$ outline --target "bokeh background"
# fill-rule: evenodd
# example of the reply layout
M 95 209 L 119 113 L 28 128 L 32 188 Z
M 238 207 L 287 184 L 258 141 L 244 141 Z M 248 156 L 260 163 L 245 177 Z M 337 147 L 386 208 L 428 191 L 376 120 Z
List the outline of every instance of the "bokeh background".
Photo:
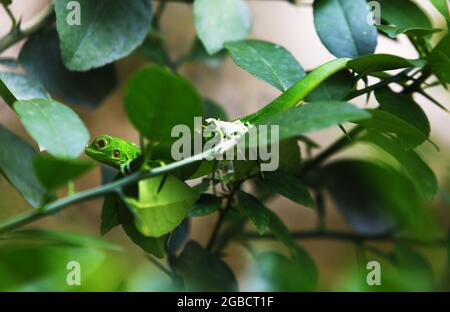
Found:
M 302 1 L 301 5 L 293 6 L 283 1 L 249 1 L 253 17 L 253 31 L 250 37 L 270 41 L 284 46 L 293 54 L 306 70 L 310 70 L 334 58 L 321 43 L 314 29 L 311 1 Z M 180 73 L 191 81 L 203 95 L 221 104 L 232 118 L 253 112 L 269 102 L 278 95 L 279 91 L 237 67 L 229 56 L 221 66 L 211 67 L 195 62 L 187 63 L 180 68 Z M 106 239 L 124 245 L 125 251 L 109 252 L 97 263 L 100 268 L 97 278 L 93 278 L 84 286 L 86 290 L 156 290 L 168 284 L 168 278 L 146 260 L 139 248 L 131 244 L 119 228 L 106 235 Z M 122 105 L 124 85 L 133 72 L 147 63 L 136 53 L 115 64 L 119 74 L 119 86 L 98 109 L 93 110 L 77 106 L 71 106 L 81 117 L 90 131 L 92 137 L 105 133 L 137 142 L 139 136 L 128 121 Z M 315 240 L 298 242 L 310 252 L 320 271 L 319 290 L 353 289 L 348 278 L 356 264 L 355 248 L 350 242 Z M 440 153 L 426 143 L 418 150 L 435 172 L 442 187 L 447 189 L 450 182 L 450 114 L 445 113 L 422 97 L 415 97 L 429 117 L 432 131 L 431 139 L 440 146 Z M 188 51 L 195 36 L 191 5 L 170 2 L 163 16 L 161 27 L 172 57 L 176 59 Z M 31 226 L 85 233 L 100 237 L 99 231 L 100 211 L 102 200 L 94 200 L 71 208 L 33 224 Z M 277 212 L 291 229 L 306 230 L 315 228 L 317 221 L 315 212 L 311 209 L 300 207 L 287 200 L 276 198 L 269 202 L 269 206 Z M 238 245 L 232 243 L 226 250 L 226 259 L 239 279 L 241 290 L 256 290 L 259 286 L 251 276 L 253 261 L 247 251 Z M 8 185 L 4 178 L 0 178 L 0 220 L 31 208 L 17 192 Z M 405 37 L 395 41 L 380 36 L 376 53 L 388 53 L 410 58 L 417 58 L 416 52 Z M 25 22 L 49 2 L 45 0 L 13 0 L 12 11 Z M 191 238 L 202 243 L 206 242 L 214 225 L 216 215 L 193 220 L 191 228 Z M 0 98 L 0 123 L 31 142 L 13 111 Z M 446 274 L 447 250 L 423 249 L 424 253 L 432 264 L 434 273 L 438 275 Z M 327 228 L 349 230 L 347 223 L 327 198 Z M 102 182 L 99 167 L 77 181 L 76 188 L 80 190 L 97 186 Z M 331 129 L 310 135 L 324 147 L 341 135 L 340 129 Z M 435 27 L 443 26 L 445 22 L 427 0 L 418 0 L 418 4 L 424 7 L 432 19 Z M 430 94 L 446 106 L 450 108 L 450 94 L 441 87 L 429 89 Z M 434 204 L 441 220 L 449 224 L 449 210 L 438 195 Z M 9 31 L 10 24 L 5 12 L 0 9 L 0 37 Z M 16 57 L 23 43 L 19 43 L 5 52 L 2 56 Z M 261 249 L 277 249 L 279 245 L 261 241 L 256 244 Z M 344 153 L 365 155 L 356 149 Z M 364 105 L 364 99 L 356 99 L 354 103 Z M 55 287 L 40 283 L 36 288 Z M 389 245 L 378 244 L 383 248 L 390 249 Z

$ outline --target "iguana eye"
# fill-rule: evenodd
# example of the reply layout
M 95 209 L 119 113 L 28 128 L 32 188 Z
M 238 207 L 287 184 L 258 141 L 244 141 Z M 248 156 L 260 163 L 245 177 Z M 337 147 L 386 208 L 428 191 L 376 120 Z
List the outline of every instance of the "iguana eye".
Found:
M 113 153 L 113 157 L 118 158 L 120 155 L 120 151 L 118 150 L 114 150 Z
M 101 139 L 97 141 L 97 145 L 102 148 L 106 146 L 107 143 L 106 142 L 104 139 Z

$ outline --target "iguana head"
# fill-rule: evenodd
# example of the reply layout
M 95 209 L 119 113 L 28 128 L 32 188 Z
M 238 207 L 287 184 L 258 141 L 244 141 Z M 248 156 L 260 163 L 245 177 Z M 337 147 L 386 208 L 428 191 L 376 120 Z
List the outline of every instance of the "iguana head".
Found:
M 134 144 L 130 142 L 124 141 L 124 140 L 106 135 L 102 135 L 95 138 L 90 144 L 86 146 L 85 151 L 86 154 L 93 159 L 102 163 L 113 167 L 119 169 L 121 165 L 125 164 L 130 161 L 136 159 L 141 153 L 141 149 Z

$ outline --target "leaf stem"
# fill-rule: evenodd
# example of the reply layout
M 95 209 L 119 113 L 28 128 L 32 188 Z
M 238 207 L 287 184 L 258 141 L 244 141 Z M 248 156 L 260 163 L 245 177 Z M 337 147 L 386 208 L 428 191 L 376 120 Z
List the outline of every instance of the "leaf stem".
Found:
M 225 217 L 227 213 L 231 208 L 231 204 L 232 196 L 234 195 L 234 191 L 232 191 L 228 196 L 225 208 L 219 213 L 219 217 L 215 225 L 212 233 L 206 248 L 209 251 L 211 251 L 216 241 L 221 227 L 225 219 Z

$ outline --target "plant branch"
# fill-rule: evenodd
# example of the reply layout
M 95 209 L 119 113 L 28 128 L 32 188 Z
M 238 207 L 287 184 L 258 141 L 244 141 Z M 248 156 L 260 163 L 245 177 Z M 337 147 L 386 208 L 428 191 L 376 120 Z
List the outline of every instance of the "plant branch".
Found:
M 143 179 L 146 179 L 155 176 L 169 173 L 177 169 L 201 160 L 204 156 L 204 154 L 199 154 L 188 158 L 160 167 L 145 171 L 136 172 L 116 181 L 78 193 L 74 195 L 63 198 L 47 204 L 42 207 L 25 213 L 0 223 L 0 235 L 42 218 L 56 213 L 67 207 L 71 206 L 77 203 L 92 199 L 116 192 L 120 192 L 122 187 L 129 185 Z
M 50 4 L 35 16 L 34 18 L 22 25 L 17 25 L 6 35 L 0 39 L 0 53 L 4 52 L 7 49 L 16 43 L 41 29 L 50 22 L 54 17 L 54 13 L 53 6 L 54 5 Z
M 291 234 L 294 239 L 301 240 L 315 240 L 313 239 L 332 240 L 349 241 L 353 243 L 360 243 L 369 241 L 376 242 L 401 242 L 415 245 L 426 246 L 446 246 L 449 242 L 448 238 L 429 240 L 422 240 L 403 237 L 398 237 L 391 233 L 371 234 L 361 234 L 336 231 L 305 231 L 303 232 L 294 232 Z M 261 236 L 261 235 L 255 232 L 248 232 L 243 235 L 249 239 L 266 239 L 268 240 L 277 239 L 273 234 L 267 233 Z
M 228 196 L 225 207 L 223 211 L 220 211 L 219 217 L 215 225 L 212 233 L 208 243 L 206 249 L 210 251 L 213 247 L 216 241 L 221 227 L 225 219 L 225 217 L 228 212 L 231 208 L 231 204 L 232 198 L 234 194 L 234 189 Z

